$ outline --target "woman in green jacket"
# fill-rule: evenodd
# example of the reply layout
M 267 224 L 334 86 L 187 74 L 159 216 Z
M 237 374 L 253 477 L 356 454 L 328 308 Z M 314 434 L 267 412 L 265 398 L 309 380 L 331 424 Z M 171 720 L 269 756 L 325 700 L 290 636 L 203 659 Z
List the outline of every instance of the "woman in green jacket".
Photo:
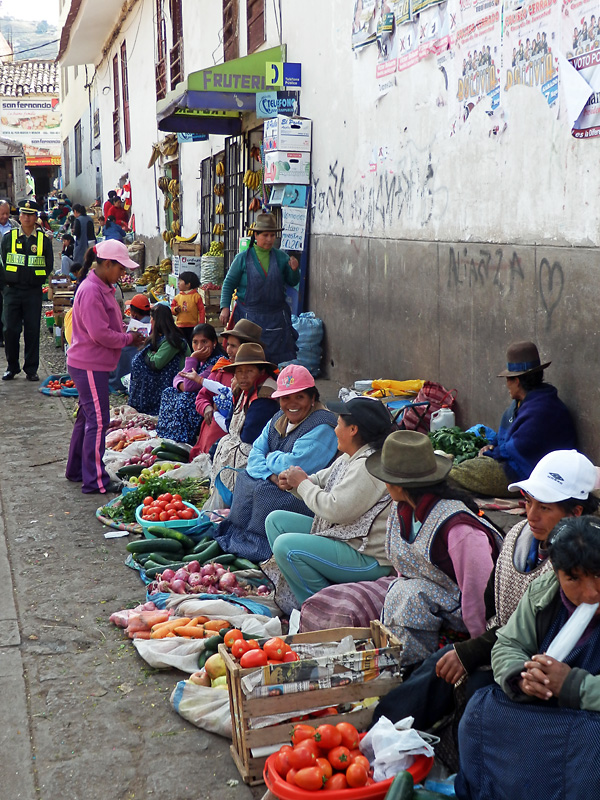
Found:
M 158 416 L 162 391 L 173 384 L 174 377 L 184 366 L 186 357 L 190 355 L 189 345 L 176 327 L 170 308 L 160 302 L 151 309 L 152 329 L 148 344 L 132 359 L 129 404 L 141 413 Z

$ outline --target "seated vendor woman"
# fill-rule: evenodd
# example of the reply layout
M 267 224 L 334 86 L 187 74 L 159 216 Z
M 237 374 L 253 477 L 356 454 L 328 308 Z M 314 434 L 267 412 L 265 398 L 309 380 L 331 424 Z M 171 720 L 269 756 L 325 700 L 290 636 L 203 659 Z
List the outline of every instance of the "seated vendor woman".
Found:
M 266 533 L 276 562 L 300 606 L 308 597 L 326 586 L 357 581 L 376 580 L 392 571 L 385 552 L 386 524 L 391 500 L 384 483 L 370 474 L 365 467 L 367 457 L 378 449 L 392 430 L 392 419 L 385 405 L 378 400 L 366 397 L 358 397 L 344 404 L 335 431 L 341 456 L 330 466 L 310 476 L 298 466 L 293 466 L 279 475 L 279 488 L 291 491 L 308 506 L 314 517 L 283 510 L 272 511 L 266 519 Z
M 576 451 L 554 451 L 540 460 L 527 480 L 511 485 L 511 489 L 519 489 L 525 498 L 527 519 L 517 523 L 507 534 L 499 557 L 485 592 L 487 631 L 480 636 L 450 645 L 432 654 L 411 674 L 410 678 L 382 699 L 375 710 L 373 721 L 384 715 L 394 722 L 408 716 L 414 716 L 414 727 L 425 731 L 454 710 L 454 684 L 467 678 L 466 687 L 467 699 L 478 689 L 493 682 L 490 666 L 492 649 L 499 628 L 508 623 L 527 587 L 537 578 L 551 570 L 546 543 L 556 524 L 563 518 L 594 513 L 598 507 L 598 501 L 591 493 L 596 481 L 596 468 L 586 457 Z
M 494 526 L 478 514 L 477 507 L 467 499 L 458 499 L 461 495 L 445 483 L 452 464 L 446 457 L 435 455 L 429 437 L 416 431 L 403 430 L 392 433 L 385 441 L 382 450 L 369 456 L 366 463 L 367 470 L 385 483 L 393 501 L 388 520 L 386 549 L 387 557 L 399 575 L 386 592 L 382 621 L 401 639 L 403 645 L 402 662 L 406 665 L 417 664 L 437 649 L 441 632 L 446 628 L 463 635 L 478 636 L 485 631 L 484 591 L 501 546 L 502 538 Z
M 453 468 L 450 474 L 450 479 L 465 489 L 479 495 L 506 497 L 511 495 L 508 484 L 527 478 L 538 461 L 549 452 L 561 449 L 572 449 L 576 447 L 576 431 L 570 412 L 558 396 L 556 388 L 543 380 L 543 372 L 552 362 L 541 363 L 537 346 L 532 342 L 518 342 L 510 345 L 507 352 L 507 368 L 497 375 L 505 378 L 512 402 L 502 417 L 496 439 L 481 449 L 479 457 L 465 461 Z
M 176 327 L 169 306 L 159 303 L 152 308 L 150 313 L 152 326 L 149 344 L 132 358 L 129 404 L 139 412 L 155 416 L 159 414 L 161 396 L 164 389 L 171 385 L 176 374 L 183 368 L 186 356 L 190 354 L 189 346 Z
M 600 797 L 600 772 L 598 768 L 600 731 L 600 519 L 594 515 L 562 519 L 548 539 L 548 555 L 553 568 L 529 586 L 509 622 L 498 631 L 492 654 L 494 685 L 476 692 L 468 704 L 459 727 L 460 769 L 455 785 L 456 795 L 463 800 L 498 800 L 506 798 L 583 799 Z
M 290 365 L 282 370 L 277 379 L 277 391 L 271 396 L 279 399 L 281 409 L 265 427 L 251 449 L 246 470 L 238 473 L 229 517 L 219 527 L 214 537 L 224 551 L 256 562 L 268 559 L 272 553 L 265 531 L 265 520 L 270 512 L 277 509 L 292 511 L 302 514 L 312 514 L 306 504 L 291 493 L 279 488 L 279 474 L 292 466 L 300 466 L 308 475 L 329 465 L 337 452 L 337 439 L 334 431 L 337 421 L 335 415 L 320 402 L 314 379 L 306 368 L 298 365 Z

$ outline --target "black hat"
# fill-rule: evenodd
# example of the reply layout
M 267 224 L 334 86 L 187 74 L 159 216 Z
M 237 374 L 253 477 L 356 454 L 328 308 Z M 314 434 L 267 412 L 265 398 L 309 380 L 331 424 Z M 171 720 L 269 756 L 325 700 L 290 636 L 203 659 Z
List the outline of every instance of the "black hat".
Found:
M 367 397 L 356 397 L 343 404 L 343 409 L 339 412 L 341 417 L 348 417 L 352 420 L 351 424 L 357 425 L 362 440 L 367 443 L 389 434 L 392 429 L 392 419 L 388 409 L 379 399 Z
M 26 214 L 37 215 L 39 210 L 37 203 L 33 200 L 28 199 L 19 201 L 19 213 Z

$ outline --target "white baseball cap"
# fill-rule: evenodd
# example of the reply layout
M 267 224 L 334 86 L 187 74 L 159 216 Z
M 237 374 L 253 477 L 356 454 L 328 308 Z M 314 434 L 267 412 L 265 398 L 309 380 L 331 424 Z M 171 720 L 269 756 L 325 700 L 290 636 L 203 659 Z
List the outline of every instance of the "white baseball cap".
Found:
M 576 450 L 558 450 L 550 453 L 543 457 L 534 468 L 529 478 L 519 482 L 510 484 L 508 488 L 512 491 L 521 490 L 540 502 L 547 503 L 554 503 L 564 501 L 572 498 L 582 500 L 587 499 L 590 492 L 594 489 L 597 479 L 597 473 L 596 468 L 590 460 Z

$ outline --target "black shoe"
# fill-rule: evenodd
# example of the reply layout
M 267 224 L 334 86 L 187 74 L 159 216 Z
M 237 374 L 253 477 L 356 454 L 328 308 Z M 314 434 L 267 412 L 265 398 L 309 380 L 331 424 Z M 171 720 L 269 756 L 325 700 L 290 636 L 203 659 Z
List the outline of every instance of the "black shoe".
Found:
M 5 381 L 13 380 L 15 376 L 17 373 L 14 372 L 10 370 L 6 370 L 2 377 L 2 380 Z
M 39 377 L 37 373 L 32 373 L 30 374 L 26 374 L 26 379 L 29 381 L 39 381 Z
M 105 488 L 106 493 L 120 494 L 123 487 L 123 482 L 115 480 L 111 480 Z

